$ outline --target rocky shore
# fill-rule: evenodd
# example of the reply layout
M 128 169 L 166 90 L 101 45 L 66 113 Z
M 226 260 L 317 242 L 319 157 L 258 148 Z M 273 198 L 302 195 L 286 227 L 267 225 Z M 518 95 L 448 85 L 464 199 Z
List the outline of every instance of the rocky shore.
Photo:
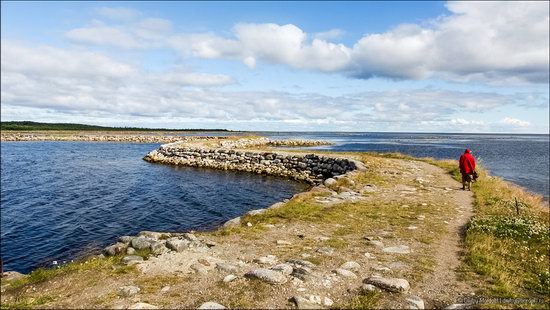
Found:
M 183 143 L 176 143 L 163 145 L 157 150 L 151 152 L 145 156 L 144 160 L 151 162 L 167 164 L 240 171 L 285 177 L 314 184 L 318 184 L 329 178 L 341 175 L 357 169 L 362 170 L 366 169 L 362 163 L 351 159 L 321 156 L 313 154 L 301 155 L 295 155 L 270 152 L 258 152 L 235 149 L 261 145 L 278 146 L 303 146 L 320 145 L 321 142 L 304 140 L 288 140 L 250 139 L 245 141 L 225 141 L 219 142 L 223 148 L 189 147 Z
M 32 133 L 2 133 L 0 136 L 0 141 L 10 142 L 21 141 L 71 141 L 94 142 L 116 142 L 139 143 L 170 143 L 178 141 L 187 141 L 185 142 L 200 140 L 222 140 L 227 138 L 222 136 L 218 137 L 208 136 L 188 136 L 166 135 L 146 135 L 124 134 L 68 134 L 70 135 L 62 134 Z

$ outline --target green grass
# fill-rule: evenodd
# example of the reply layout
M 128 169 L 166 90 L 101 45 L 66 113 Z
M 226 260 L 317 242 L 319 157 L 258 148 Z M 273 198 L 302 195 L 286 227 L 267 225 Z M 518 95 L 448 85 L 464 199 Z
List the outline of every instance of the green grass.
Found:
M 26 121 L 9 121 L 9 122 L 0 122 L 0 130 L 5 131 L 27 131 L 46 130 L 50 131 L 55 130 L 67 130 L 90 131 L 229 131 L 226 129 L 177 129 L 155 128 L 124 127 L 108 127 L 91 125 L 68 123 L 45 123 Z

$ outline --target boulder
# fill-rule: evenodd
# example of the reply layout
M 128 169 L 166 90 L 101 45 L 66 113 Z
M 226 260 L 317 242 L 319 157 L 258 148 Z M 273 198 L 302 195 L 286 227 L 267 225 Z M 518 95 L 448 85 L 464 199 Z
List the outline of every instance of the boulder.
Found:
M 255 209 L 257 210 L 252 210 L 246 213 L 246 215 L 253 216 L 258 215 L 263 213 L 268 209 Z
M 230 274 L 231 275 L 226 275 L 228 276 L 224 277 L 223 282 L 227 282 L 225 283 L 231 282 L 238 278 L 236 275 Z
M 420 297 L 416 296 L 410 296 L 406 298 L 407 301 L 411 307 L 411 309 L 424 309 L 424 302 Z
M 116 242 L 118 243 L 109 246 L 104 249 L 103 253 L 107 256 L 114 256 L 118 254 L 122 253 L 126 250 L 127 246 L 127 244 L 120 242 Z
M 293 268 L 291 265 L 287 264 L 279 264 L 269 269 L 283 273 L 284 275 L 288 275 L 292 274 L 293 270 Z
M 330 187 L 336 184 L 338 182 L 333 178 L 329 178 L 327 179 L 323 182 L 325 186 Z
M 283 284 L 287 282 L 287 278 L 280 272 L 279 272 L 272 270 L 261 268 L 260 269 L 256 269 L 249 272 L 245 274 L 245 277 L 249 278 L 258 279 L 262 281 L 266 282 L 270 284 Z
M 156 255 L 160 255 L 168 251 L 168 249 L 165 245 L 164 243 L 156 241 L 156 242 L 151 243 L 150 246 L 152 254 Z
M 2 273 L 2 279 L 5 280 L 9 281 L 22 279 L 23 278 L 27 276 L 16 271 L 7 271 Z
M 131 244 L 132 247 L 137 250 L 141 250 L 149 248 L 151 243 L 149 239 L 143 237 L 140 237 L 132 239 Z
M 289 299 L 289 302 L 293 303 L 296 307 L 298 309 L 319 309 L 319 306 L 315 304 L 310 302 L 309 300 L 299 296 L 294 296 Z
M 181 252 L 189 246 L 189 241 L 176 238 L 171 238 L 166 241 L 166 246 L 167 248 L 177 252 Z
M 410 287 L 408 280 L 397 278 L 385 278 L 377 276 L 366 278 L 363 282 L 367 284 L 371 284 L 377 287 L 393 292 L 398 292 L 402 293 L 408 291 Z
M 275 263 L 276 263 L 277 259 L 276 256 L 272 255 L 266 255 L 268 256 L 261 257 L 254 259 L 254 262 L 265 265 L 271 265 Z
M 241 218 L 239 217 L 232 219 L 224 223 L 222 227 L 226 228 L 229 227 L 237 227 L 241 226 Z

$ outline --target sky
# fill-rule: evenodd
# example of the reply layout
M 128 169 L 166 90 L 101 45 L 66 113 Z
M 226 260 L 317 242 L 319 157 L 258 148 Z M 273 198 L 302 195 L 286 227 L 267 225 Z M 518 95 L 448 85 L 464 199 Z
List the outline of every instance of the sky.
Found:
M 224 128 L 232 130 L 293 131 L 430 132 L 506 133 L 549 133 L 549 3 L 544 1 L 524 2 L 314 2 L 207 2 L 99 2 L 1 2 L 1 121 L 27 120 L 45 122 L 66 122 L 113 126 L 133 126 L 157 128 Z

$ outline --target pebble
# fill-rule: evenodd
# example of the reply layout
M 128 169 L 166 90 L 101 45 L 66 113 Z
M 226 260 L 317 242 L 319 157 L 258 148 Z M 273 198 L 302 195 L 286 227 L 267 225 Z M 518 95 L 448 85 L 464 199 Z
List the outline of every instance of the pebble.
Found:
M 225 307 L 224 306 L 220 304 L 215 302 L 209 301 L 210 302 L 206 302 L 199 306 L 197 309 L 225 309 Z
M 137 264 L 138 263 L 143 261 L 143 257 L 134 255 L 130 255 L 124 257 L 121 262 L 124 264 L 129 265 Z
M 140 288 L 136 286 L 124 286 L 119 288 L 119 293 L 117 294 L 123 297 L 130 297 L 135 295 L 139 293 L 140 292 Z
M 165 293 L 169 291 L 171 287 L 169 286 L 166 286 L 162 287 L 160 291 L 161 293 Z
M 334 301 L 328 297 L 325 296 L 323 302 L 323 303 L 325 306 L 329 306 L 329 307 L 333 305 L 334 303 Z
M 287 279 L 282 273 L 268 269 L 260 268 L 261 269 L 256 269 L 249 272 L 245 274 L 245 277 L 249 278 L 253 278 L 261 280 L 270 284 L 283 284 L 287 282 Z
M 415 230 L 419 228 L 416 226 L 408 226 L 407 229 L 411 230 Z
M 252 227 L 253 226 L 252 223 L 248 222 L 247 225 L 248 227 Z
M 223 282 L 227 282 L 225 283 L 231 282 L 238 278 L 236 275 L 230 274 L 231 275 L 226 275 L 228 276 L 224 277 Z
M 195 263 L 193 264 L 189 267 L 197 273 L 202 275 L 206 275 L 208 272 L 208 271 L 205 266 L 199 263 Z

